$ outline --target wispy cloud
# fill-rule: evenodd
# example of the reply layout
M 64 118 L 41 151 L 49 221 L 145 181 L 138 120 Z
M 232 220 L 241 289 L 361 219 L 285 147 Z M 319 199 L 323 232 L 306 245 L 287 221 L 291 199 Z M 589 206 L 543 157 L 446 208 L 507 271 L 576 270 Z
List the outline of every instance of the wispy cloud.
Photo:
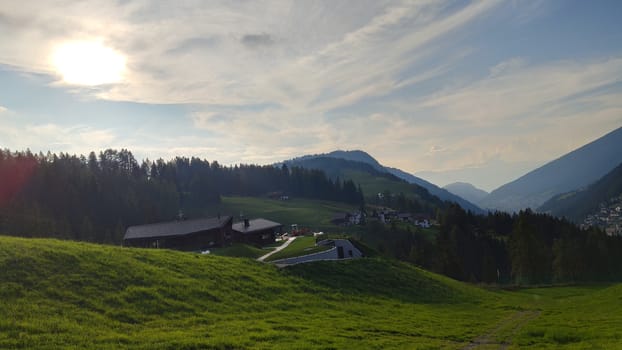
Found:
M 529 1 L 517 0 L 512 0 L 511 3 L 512 8 L 515 10 L 516 15 L 514 20 L 521 24 L 526 24 L 531 21 L 550 11 L 546 10 L 551 7 L 558 6 L 554 2 L 545 0 L 533 0 Z
M 490 68 L 490 76 L 493 77 L 502 75 L 506 75 L 516 71 L 526 66 L 527 64 L 527 59 L 516 57 L 502 62 Z
M 446 9 L 447 3 L 438 1 L 396 2 L 386 7 L 380 3 L 361 7 L 353 17 L 349 6 L 333 8 L 318 6 L 308 3 L 293 3 L 288 7 L 278 2 L 239 4 L 224 3 L 209 7 L 197 6 L 190 10 L 182 5 L 167 9 L 176 15 L 164 19 L 160 16 L 162 9 L 143 1 L 120 4 L 112 2 L 89 1 L 58 6 L 51 4 L 34 12 L 35 7 L 46 6 L 27 2 L 18 9 L 6 9 L 5 32 L 14 39 L 4 43 L 0 62 L 55 74 L 48 60 L 50 47 L 59 40 L 76 39 L 102 39 L 114 49 L 125 53 L 128 58 L 128 70 L 123 83 L 99 94 L 101 98 L 154 103 L 186 103 L 244 105 L 271 101 L 301 111 L 311 108 L 319 112 L 353 103 L 365 97 L 388 93 L 410 78 L 400 72 L 422 57 L 426 45 L 472 21 L 496 5 L 496 1 L 481 1 L 450 11 Z M 64 30 L 48 32 L 42 28 L 56 25 Z M 318 18 L 323 18 L 322 28 L 318 28 Z M 48 14 L 44 16 L 32 16 L 27 13 Z M 265 48 L 270 50 L 244 50 Z
M 443 141 L 448 145 L 441 154 L 437 152 L 415 152 L 414 163 L 419 165 L 419 170 L 452 170 L 482 165 L 500 158 L 517 162 L 541 162 L 553 159 L 601 136 L 607 132 L 622 125 L 622 103 L 619 85 L 622 81 L 622 58 L 594 59 L 582 62 L 572 61 L 560 61 L 534 65 L 530 65 L 519 59 L 505 61 L 490 68 L 490 74 L 473 80 L 461 86 L 448 86 L 430 95 L 422 97 L 400 108 L 402 114 L 427 115 L 437 121 L 434 127 L 442 124 L 442 128 L 432 127 L 426 128 L 431 134 L 420 142 L 419 149 L 435 149 L 437 141 Z M 407 168 L 408 164 L 399 159 L 394 161 Z
M 585 62 L 562 61 L 533 66 L 524 66 L 521 60 L 511 60 L 492 67 L 490 75 L 459 88 L 440 92 L 423 100 L 421 106 L 437 109 L 438 113 L 449 120 L 466 120 L 477 123 L 495 120 L 505 120 L 518 117 L 523 118 L 539 118 L 551 114 L 554 109 L 569 103 L 568 99 L 622 82 L 622 57 L 603 60 L 596 60 Z

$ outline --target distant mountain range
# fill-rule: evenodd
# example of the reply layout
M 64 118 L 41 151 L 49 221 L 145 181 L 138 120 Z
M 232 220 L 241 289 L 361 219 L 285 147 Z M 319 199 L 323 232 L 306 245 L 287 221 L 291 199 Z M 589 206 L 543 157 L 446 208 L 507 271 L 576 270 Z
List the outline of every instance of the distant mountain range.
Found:
M 348 178 L 360 183 L 364 190 L 368 195 L 374 191 L 380 192 L 385 188 L 395 192 L 405 189 L 398 184 L 403 182 L 424 188 L 430 194 L 444 201 L 448 201 L 457 203 L 466 210 L 478 213 L 484 212 L 481 208 L 465 199 L 420 178 L 396 168 L 385 167 L 369 154 L 360 150 L 347 151 L 339 150 L 328 153 L 316 155 L 308 155 L 285 161 L 286 164 L 322 170 L 329 176 L 333 178 L 338 177 L 344 179 Z M 374 176 L 373 181 L 364 173 Z M 335 159 L 343 160 L 347 162 L 336 162 Z
M 471 184 L 463 182 L 454 182 L 456 183 L 449 184 L 443 187 L 446 190 L 467 200 L 471 202 L 476 204 L 478 203 L 489 194 L 489 193 L 476 187 Z
M 618 164 L 622 163 L 622 128 L 618 128 L 604 136 L 532 171 L 514 181 L 504 185 L 493 191 L 478 203 L 481 207 L 511 212 L 526 208 L 538 208 L 548 200 L 559 194 L 583 188 L 597 181 L 615 168 Z
M 580 190 L 560 194 L 545 202 L 537 211 L 545 212 L 560 217 L 564 217 L 575 222 L 580 223 L 590 214 L 597 212 L 601 203 L 605 203 L 611 199 L 622 195 L 622 164 L 621 164 L 602 178 L 588 187 Z

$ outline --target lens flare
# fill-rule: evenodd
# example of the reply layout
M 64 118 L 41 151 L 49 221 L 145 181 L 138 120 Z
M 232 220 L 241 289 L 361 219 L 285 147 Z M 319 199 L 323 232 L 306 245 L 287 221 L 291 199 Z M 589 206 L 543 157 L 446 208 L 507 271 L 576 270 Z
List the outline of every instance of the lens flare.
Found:
M 62 77 L 65 83 L 73 85 L 82 85 L 91 86 L 117 83 L 122 81 L 125 69 L 126 59 L 123 55 L 111 48 L 104 46 L 100 41 L 72 41 L 59 45 L 55 50 L 52 56 L 52 62 L 56 70 Z

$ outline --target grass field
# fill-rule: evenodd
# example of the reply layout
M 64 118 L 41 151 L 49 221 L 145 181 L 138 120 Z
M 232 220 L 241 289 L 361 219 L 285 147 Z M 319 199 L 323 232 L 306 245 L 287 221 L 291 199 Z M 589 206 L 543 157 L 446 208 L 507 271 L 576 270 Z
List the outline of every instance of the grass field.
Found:
M 557 349 L 563 347 L 569 349 L 622 349 L 622 284 L 611 286 L 600 285 L 557 288 L 545 288 L 524 290 L 519 292 L 532 300 L 533 307 L 541 311 L 540 316 L 534 319 L 517 333 L 515 348 L 546 349 Z
M 379 259 L 371 259 L 305 264 L 281 269 L 246 258 L 234 258 L 169 251 L 125 248 L 53 240 L 0 237 L 0 349 L 71 349 L 82 348 L 115 349 L 131 348 L 140 349 L 462 349 L 474 340 L 497 343 L 487 348 L 501 348 L 499 344 L 508 343 L 510 348 L 616 349 L 621 345 L 622 285 L 536 289 L 513 292 L 485 290 L 424 271 L 407 264 Z
M 266 198 L 248 197 L 222 197 L 222 203 L 209 208 L 206 215 L 210 216 L 214 216 L 220 213 L 223 215 L 232 215 L 237 220 L 241 212 L 245 217 L 254 218 L 260 217 L 284 224 L 284 230 L 288 231 L 291 224 L 297 224 L 301 227 L 305 227 L 315 231 L 339 231 L 340 227 L 332 224 L 330 221 L 335 213 L 342 212 L 350 212 L 356 210 L 356 208 L 342 203 L 314 200 L 296 198 L 284 201 Z
M 244 244 L 234 244 L 227 247 L 219 248 L 215 248 L 210 250 L 211 254 L 219 256 L 236 257 L 242 257 L 251 258 L 255 259 L 266 254 L 270 252 L 270 250 L 261 249 L 256 247 Z
M 372 197 L 387 190 L 395 194 L 403 193 L 407 196 L 412 196 L 412 185 L 411 185 L 404 181 L 400 181 L 392 180 L 386 177 L 376 176 L 366 172 L 354 170 L 343 170 L 343 178 L 352 180 L 356 183 L 360 185 L 365 197 Z
M 292 242 L 284 249 L 272 255 L 265 260 L 267 261 L 271 261 L 293 257 L 305 255 L 319 252 L 330 249 L 330 246 L 316 246 L 316 241 L 315 237 L 309 236 L 301 236 L 303 237 L 298 237 Z

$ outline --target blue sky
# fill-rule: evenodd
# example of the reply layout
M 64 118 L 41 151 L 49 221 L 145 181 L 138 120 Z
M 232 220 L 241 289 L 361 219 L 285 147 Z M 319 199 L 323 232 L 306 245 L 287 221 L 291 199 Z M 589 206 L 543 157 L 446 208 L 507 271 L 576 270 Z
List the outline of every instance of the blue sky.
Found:
M 463 180 L 489 191 L 622 125 L 622 2 L 618 1 L 272 1 L 54 1 L 0 1 L 0 147 L 83 154 L 108 148 L 129 148 L 140 158 L 196 156 L 225 163 L 270 163 L 297 156 L 340 149 L 363 149 L 386 165 L 401 168 L 440 185 Z

